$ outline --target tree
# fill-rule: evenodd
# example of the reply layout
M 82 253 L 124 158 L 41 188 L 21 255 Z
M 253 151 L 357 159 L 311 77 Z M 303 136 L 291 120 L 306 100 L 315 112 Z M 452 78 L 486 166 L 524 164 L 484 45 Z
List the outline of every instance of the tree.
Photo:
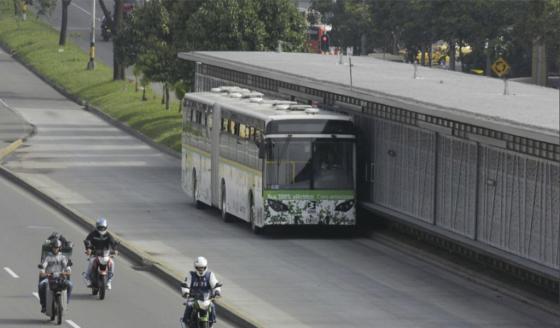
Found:
M 59 46 L 64 46 L 66 42 L 67 31 L 68 13 L 68 7 L 71 3 L 72 0 L 62 0 L 62 13 L 61 26 L 59 40 Z
M 39 18 L 39 16 L 50 16 L 54 10 L 55 9 L 57 0 L 35 0 L 36 12 L 36 17 Z
M 112 35 L 119 35 L 122 27 L 123 15 L 123 0 L 114 0 L 114 12 L 113 23 L 111 27 Z M 123 62 L 122 53 L 118 51 L 113 51 L 113 80 L 124 80 L 125 76 L 125 66 Z M 116 38 L 118 39 L 113 39 L 113 49 L 118 48 L 122 46 L 119 42 L 120 39 Z
M 181 112 L 182 110 L 182 100 L 184 97 L 187 91 L 187 85 L 182 81 L 178 81 L 174 84 L 173 89 L 174 89 L 176 98 L 179 100 L 179 106 L 178 111 Z
M 367 46 L 366 41 L 368 38 L 372 38 L 373 30 L 373 24 L 370 5 L 368 1 L 360 0 L 343 0 L 334 2 L 325 0 L 317 0 L 312 2 L 312 8 L 321 13 L 324 18 L 324 23 L 332 25 L 331 38 L 331 44 L 335 44 L 342 47 L 353 47 L 359 50 L 360 54 L 365 54 L 372 48 Z

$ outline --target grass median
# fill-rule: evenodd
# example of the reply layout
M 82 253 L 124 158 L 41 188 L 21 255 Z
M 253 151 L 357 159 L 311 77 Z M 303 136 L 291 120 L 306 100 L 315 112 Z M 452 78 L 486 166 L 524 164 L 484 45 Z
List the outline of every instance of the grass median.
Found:
M 9 51 L 21 61 L 32 67 L 41 75 L 69 93 L 98 108 L 110 116 L 132 127 L 153 140 L 177 151 L 181 151 L 181 115 L 178 111 L 179 102 L 175 100 L 170 105 L 171 110 L 166 110 L 159 99 L 148 86 L 146 92 L 148 101 L 141 101 L 142 95 L 140 91 L 135 91 L 135 84 L 129 81 L 112 81 L 112 69 L 97 60 L 95 71 L 85 70 L 89 57 L 84 51 L 71 41 L 67 41 L 66 46 L 58 47 L 59 32 L 30 14 L 25 21 L 14 16 L 13 0 L 0 0 L 0 43 Z

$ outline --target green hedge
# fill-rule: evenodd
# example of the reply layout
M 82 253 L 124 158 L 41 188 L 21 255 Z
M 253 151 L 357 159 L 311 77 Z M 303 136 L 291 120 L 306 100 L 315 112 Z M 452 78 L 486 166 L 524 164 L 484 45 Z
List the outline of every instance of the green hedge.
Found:
M 153 90 L 147 89 L 147 101 L 141 101 L 142 95 L 140 91 L 135 92 L 134 82 L 128 81 L 112 81 L 112 69 L 96 60 L 96 70 L 90 71 L 85 69 L 89 58 L 87 54 L 71 41 L 67 41 L 67 45 L 61 49 L 58 45 L 59 33 L 47 24 L 36 19 L 33 15 L 29 15 L 26 21 L 19 20 L 14 17 L 13 0 L 0 0 L 0 43 L 22 61 L 31 66 L 39 73 L 71 94 L 93 105 L 114 118 L 134 128 L 159 143 L 167 146 L 177 151 L 181 151 L 181 115 L 178 111 L 178 101 L 174 100 L 170 105 L 171 110 L 166 110 L 161 103 L 159 96 L 154 95 Z

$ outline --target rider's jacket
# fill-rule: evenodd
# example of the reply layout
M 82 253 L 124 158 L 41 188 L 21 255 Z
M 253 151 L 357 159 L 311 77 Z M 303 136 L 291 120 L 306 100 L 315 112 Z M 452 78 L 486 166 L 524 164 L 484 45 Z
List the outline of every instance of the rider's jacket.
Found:
M 50 251 L 43 261 L 42 266 L 41 273 L 58 273 L 63 272 L 70 273 L 72 269 L 68 265 L 68 261 L 67 257 L 61 254 L 60 251 L 56 256 Z
M 190 271 L 190 285 L 189 282 L 189 275 L 185 279 L 185 284 L 191 288 L 183 288 L 182 293 L 185 294 L 197 295 L 205 293 L 205 292 L 218 291 L 220 292 L 221 287 L 215 288 L 218 281 L 214 273 L 209 271 L 206 272 L 202 277 L 198 276 L 195 271 Z
M 108 232 L 102 235 L 96 230 L 89 234 L 84 241 L 85 248 L 88 248 L 88 242 L 92 244 L 93 250 L 97 250 L 110 249 L 116 250 L 117 243 L 110 233 Z

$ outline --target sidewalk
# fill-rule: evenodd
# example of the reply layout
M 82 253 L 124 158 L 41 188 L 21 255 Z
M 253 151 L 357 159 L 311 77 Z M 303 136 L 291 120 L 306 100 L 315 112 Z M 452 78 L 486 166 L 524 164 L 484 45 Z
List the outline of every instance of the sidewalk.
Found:
M 4 100 L 0 99 L 0 164 L 4 157 L 8 156 L 12 149 L 19 140 L 27 138 L 33 131 L 33 126 L 24 120 L 18 113 L 13 111 Z

